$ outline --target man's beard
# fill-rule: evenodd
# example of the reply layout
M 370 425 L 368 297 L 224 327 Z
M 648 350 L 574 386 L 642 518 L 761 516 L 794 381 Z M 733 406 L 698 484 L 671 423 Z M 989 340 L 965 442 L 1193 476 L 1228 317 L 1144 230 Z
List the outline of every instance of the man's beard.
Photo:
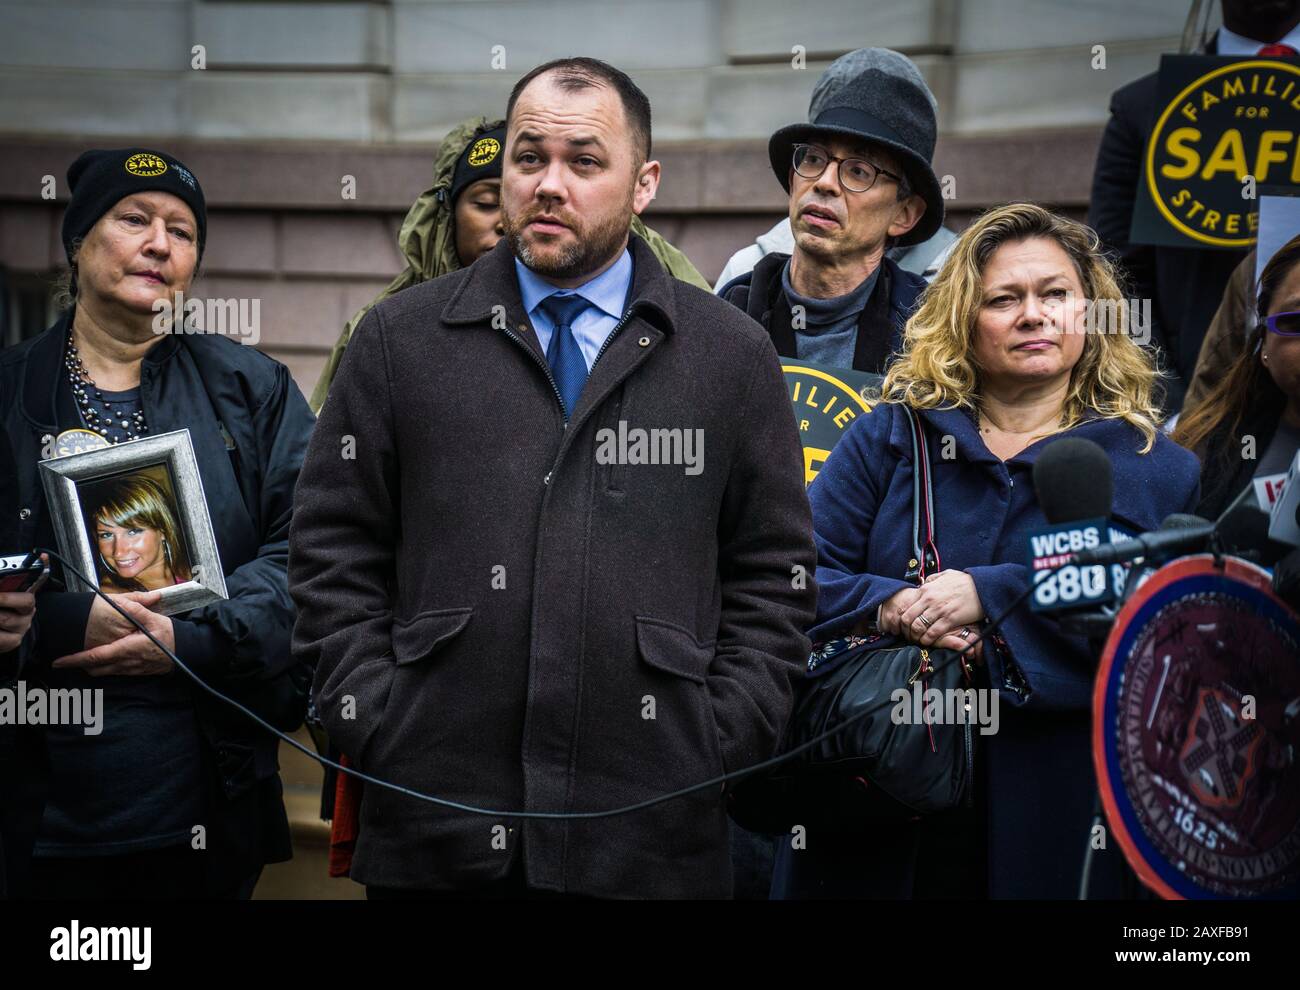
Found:
M 524 233 L 528 224 L 537 216 L 547 211 L 533 207 L 517 220 L 502 206 L 502 219 L 505 235 L 513 254 L 528 268 L 541 276 L 554 279 L 573 279 L 597 271 L 617 254 L 628 236 L 632 217 L 631 206 L 632 198 L 629 194 L 627 208 L 590 228 L 583 226 L 572 214 L 558 214 L 560 220 L 568 226 L 574 235 L 574 241 L 546 254 L 534 250 L 525 242 Z

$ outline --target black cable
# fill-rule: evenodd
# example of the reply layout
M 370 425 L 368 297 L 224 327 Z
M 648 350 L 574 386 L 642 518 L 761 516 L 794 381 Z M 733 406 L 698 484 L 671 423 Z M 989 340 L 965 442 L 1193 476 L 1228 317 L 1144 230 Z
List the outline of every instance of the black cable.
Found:
M 788 751 L 749 767 L 727 773 L 703 782 L 633 804 L 604 811 L 572 812 L 504 811 L 476 807 L 422 793 L 370 775 L 321 756 L 266 721 L 241 703 L 223 694 L 199 678 L 177 656 L 92 582 L 55 551 L 36 548 L 32 553 L 48 553 L 141 632 L 203 690 L 246 715 L 260 726 L 322 765 L 350 775 L 372 785 L 385 788 L 418 800 L 476 815 L 508 819 L 585 820 L 613 817 L 641 810 L 768 769 L 788 761 L 867 716 L 895 706 L 892 699 L 854 714 L 838 725 Z M 992 633 L 1033 591 L 1033 582 L 993 621 L 961 650 L 931 669 L 936 673 L 961 660 L 965 654 Z

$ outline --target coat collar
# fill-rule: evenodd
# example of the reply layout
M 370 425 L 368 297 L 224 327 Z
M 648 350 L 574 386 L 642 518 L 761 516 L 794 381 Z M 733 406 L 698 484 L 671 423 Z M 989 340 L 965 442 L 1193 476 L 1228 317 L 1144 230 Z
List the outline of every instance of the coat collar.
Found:
M 974 414 L 962 408 L 950 407 L 938 409 L 922 410 L 920 414 L 926 425 L 926 431 L 930 440 L 945 436 L 952 436 L 964 459 L 971 463 L 1000 467 L 1004 463 L 988 449 L 980 434 Z M 1104 419 L 1094 412 L 1085 415 L 1084 421 L 1069 431 L 1068 435 L 1085 437 L 1097 443 L 1110 453 L 1116 452 L 1119 446 L 1125 439 L 1132 440 L 1133 428 L 1125 421 Z M 1009 466 L 1024 466 L 1032 470 L 1037 459 L 1049 445 L 1064 434 L 1055 434 L 1030 445 L 1005 462 Z M 900 415 L 891 436 L 891 442 L 910 454 L 911 442 L 904 417 Z
M 968 462 L 999 467 L 1002 463 L 998 457 L 989 451 L 978 431 L 977 421 L 969 410 L 957 407 L 921 410 L 919 414 L 929 439 L 939 443 L 944 436 L 952 436 L 963 459 Z M 902 435 L 910 450 L 910 434 L 904 429 Z M 906 418 L 900 415 L 899 420 L 906 426 Z
M 880 373 L 889 353 L 898 349 L 903 326 L 914 307 L 924 283 L 918 287 L 889 257 L 884 257 L 877 271 L 875 284 L 865 306 L 859 313 L 852 366 L 855 370 L 871 373 Z M 792 321 L 792 308 L 784 289 L 782 273 L 791 256 L 783 253 L 771 253 L 759 260 L 751 274 L 746 312 L 766 328 L 779 355 L 797 358 L 797 343 Z
M 454 292 L 442 313 L 441 322 L 450 327 L 491 326 L 496 306 L 504 306 L 507 320 L 514 326 L 527 322 L 512 252 L 506 238 L 502 238 L 496 246 L 467 269 L 466 276 Z M 630 233 L 628 247 L 632 254 L 633 272 L 629 307 L 666 333 L 672 333 L 676 321 L 675 290 L 672 280 L 645 241 L 636 235 Z
M 584 299 L 595 308 L 616 321 L 623 315 L 629 302 L 634 267 L 629 250 L 625 249 L 612 266 L 593 279 L 573 289 L 559 289 L 551 284 L 529 269 L 516 257 L 514 267 L 521 291 L 523 306 L 531 317 L 542 302 L 557 293 L 571 293 Z
M 1004 480 L 1009 475 L 1031 475 L 1039 457 L 1058 440 L 1067 437 L 1090 440 L 1101 447 L 1111 465 L 1112 487 L 1109 519 L 1132 534 L 1158 528 L 1170 511 L 1192 511 L 1192 498 L 1197 488 L 1198 467 L 1194 456 L 1159 434 L 1151 450 L 1141 454 L 1142 432 L 1123 419 L 1103 417 L 1094 412 L 1067 433 L 1057 434 L 1034 443 L 1001 465 L 980 439 L 974 420 L 960 409 L 924 411 L 933 462 L 938 463 L 934 453 L 946 432 L 955 437 L 960 460 L 975 464 L 985 483 Z M 905 417 L 899 412 L 891 430 L 891 447 L 907 441 Z M 1028 490 L 1021 488 L 1020 498 L 1031 492 L 1037 497 L 1031 480 Z M 901 457 L 910 458 L 910 443 Z
M 69 307 L 54 324 L 32 341 L 27 357 L 22 386 L 21 406 L 27 419 L 35 426 L 44 431 L 56 431 L 58 421 L 57 404 L 60 385 L 64 377 L 64 343 L 76 309 Z M 181 345 L 178 334 L 164 334 L 162 339 L 146 352 L 142 362 L 147 366 L 158 366 L 174 355 Z

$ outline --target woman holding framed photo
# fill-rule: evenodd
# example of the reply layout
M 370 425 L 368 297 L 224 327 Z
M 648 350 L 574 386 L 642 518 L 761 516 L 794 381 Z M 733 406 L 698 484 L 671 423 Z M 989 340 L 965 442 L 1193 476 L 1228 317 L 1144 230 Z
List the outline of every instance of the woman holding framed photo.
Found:
M 168 498 L 149 467 L 77 487 L 92 515 L 76 524 L 95 527 L 88 578 L 177 655 L 196 676 L 282 726 L 302 721 L 310 675 L 293 662 L 289 647 L 293 616 L 285 578 L 293 489 L 314 419 L 284 366 L 227 335 L 188 332 L 181 315 L 205 247 L 207 220 L 203 191 L 193 171 L 169 154 L 144 148 L 87 151 L 72 164 L 62 238 L 70 268 L 64 312 L 49 330 L 0 354 L 0 416 L 17 464 L 20 546 L 54 546 L 54 515 L 43 491 L 40 463 L 65 453 L 187 432 L 197 467 L 192 499 L 179 487 Z M 29 678 L 58 688 L 103 689 L 102 734 L 88 737 L 79 726 L 48 726 L 49 790 L 25 895 L 42 897 L 247 897 L 265 863 L 290 858 L 289 834 L 276 762 L 277 739 L 200 689 L 152 642 L 93 592 L 51 588 L 39 594 Z M 196 563 L 217 558 L 229 592 L 184 611 L 162 607 L 163 589 L 187 582 Z M 183 509 L 211 520 L 211 556 L 201 558 L 178 522 Z M 63 589 L 82 587 L 65 571 Z

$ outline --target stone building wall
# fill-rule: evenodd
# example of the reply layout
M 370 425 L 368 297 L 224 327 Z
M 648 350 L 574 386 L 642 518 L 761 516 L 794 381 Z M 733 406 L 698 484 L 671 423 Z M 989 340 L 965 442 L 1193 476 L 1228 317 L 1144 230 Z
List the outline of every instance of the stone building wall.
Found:
M 308 392 L 340 326 L 401 267 L 394 237 L 407 206 L 428 183 L 437 140 L 456 122 L 477 113 L 501 113 L 513 80 L 541 60 L 579 52 L 604 58 L 629 71 L 653 101 L 656 152 L 665 174 L 648 221 L 682 248 L 711 279 L 730 256 L 783 212 L 782 193 L 766 162 L 765 139 L 775 128 L 802 118 L 817 75 L 832 58 L 855 46 L 884 44 L 913 56 L 941 103 L 937 173 L 953 176 L 952 225 L 992 203 L 1026 197 L 1082 215 L 1110 91 L 1156 66 L 1160 52 L 1176 49 L 1189 5 L 1183 0 L 821 0 L 794 5 L 776 0 L 659 0 L 650 4 L 585 0 L 393 0 L 389 2 L 261 2 L 257 0 L 7 0 L 0 5 L 0 268 L 4 273 L 3 339 L 12 342 L 44 324 L 47 285 L 63 259 L 58 237 L 65 167 L 86 147 L 143 143 L 167 149 L 189 163 L 203 181 L 211 215 L 208 254 L 196 293 L 261 299 L 262 347 L 287 363 Z M 356 177 L 356 199 L 343 199 L 341 182 Z M 47 174 L 55 177 L 55 200 L 42 199 Z M 1097 45 L 1104 46 L 1105 68 L 1097 67 Z

